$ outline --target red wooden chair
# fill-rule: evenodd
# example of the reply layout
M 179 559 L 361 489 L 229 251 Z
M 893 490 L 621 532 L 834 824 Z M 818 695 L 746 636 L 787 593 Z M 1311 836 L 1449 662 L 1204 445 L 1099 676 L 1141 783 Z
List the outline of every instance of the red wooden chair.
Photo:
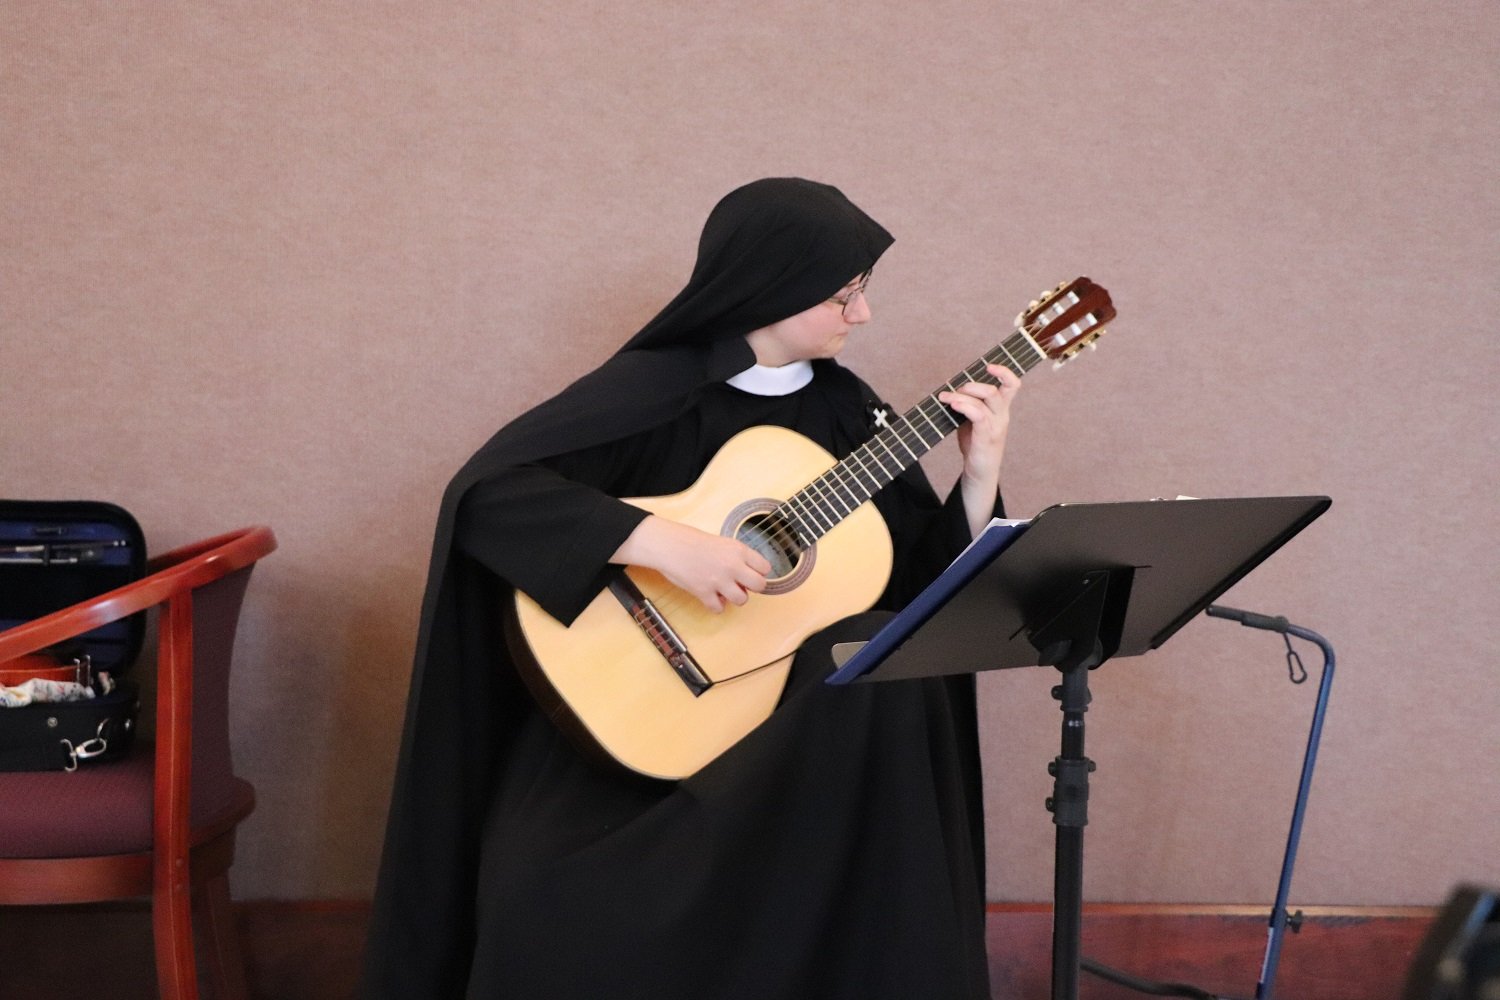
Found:
M 258 525 L 182 547 L 150 560 L 145 578 L 69 608 L 0 632 L 0 663 L 40 650 L 137 612 L 158 607 L 156 740 L 138 741 L 127 759 L 61 772 L 0 773 L 0 905 L 79 903 L 150 896 L 159 990 L 162 1000 L 197 1000 L 199 994 L 193 943 L 194 917 L 203 936 L 216 997 L 242 998 L 245 994 L 243 966 L 231 918 L 227 872 L 232 862 L 236 827 L 254 808 L 254 788 L 233 774 L 228 739 L 228 684 L 231 653 L 242 600 L 254 564 L 277 546 L 271 529 Z

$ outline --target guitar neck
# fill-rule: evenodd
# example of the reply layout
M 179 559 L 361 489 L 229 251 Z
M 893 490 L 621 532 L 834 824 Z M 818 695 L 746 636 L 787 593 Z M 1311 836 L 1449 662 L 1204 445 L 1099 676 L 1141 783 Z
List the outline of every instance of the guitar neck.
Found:
M 890 420 L 883 430 L 777 508 L 774 517 L 789 527 L 798 547 L 805 550 L 962 425 L 964 419 L 937 400 L 938 393 L 954 390 L 970 382 L 999 383 L 987 370 L 987 364 L 1000 364 L 1021 376 L 1047 356 L 1027 333 L 1018 329 L 1012 336 L 955 375 L 902 416 Z

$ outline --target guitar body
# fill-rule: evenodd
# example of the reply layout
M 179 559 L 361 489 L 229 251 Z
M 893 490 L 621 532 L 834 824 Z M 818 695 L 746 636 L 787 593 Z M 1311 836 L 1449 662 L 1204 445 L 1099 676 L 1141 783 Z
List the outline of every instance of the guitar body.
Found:
M 892 545 L 887 527 L 873 505 L 863 505 L 802 554 L 790 572 L 771 579 L 766 592 L 716 615 L 653 571 L 631 566 L 626 573 L 681 639 L 713 684 L 696 696 L 612 592 L 604 591 L 568 626 L 563 626 L 523 594 L 516 594 L 511 645 L 524 679 L 559 723 L 631 770 L 653 777 L 675 779 L 694 774 L 770 716 L 781 696 L 795 651 L 806 637 L 844 617 L 870 608 L 885 588 L 892 566 Z M 745 430 L 726 443 L 693 486 L 680 494 L 627 501 L 653 513 L 709 532 L 733 536 L 743 521 L 776 505 L 837 463 L 823 448 L 789 429 L 762 426 Z

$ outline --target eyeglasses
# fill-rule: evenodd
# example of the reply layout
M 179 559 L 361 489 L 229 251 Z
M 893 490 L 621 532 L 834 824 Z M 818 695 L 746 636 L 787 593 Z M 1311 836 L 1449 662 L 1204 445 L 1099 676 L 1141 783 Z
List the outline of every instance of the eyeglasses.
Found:
M 844 318 L 848 320 L 847 309 L 856 297 L 864 295 L 871 276 L 872 271 L 867 271 L 857 279 L 857 284 L 852 288 L 828 299 L 828 302 L 838 305 Z

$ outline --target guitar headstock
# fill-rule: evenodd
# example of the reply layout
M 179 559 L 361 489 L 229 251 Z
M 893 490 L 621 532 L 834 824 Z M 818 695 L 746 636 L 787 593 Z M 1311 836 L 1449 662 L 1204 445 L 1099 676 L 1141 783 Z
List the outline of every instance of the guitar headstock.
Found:
M 1091 346 L 1105 331 L 1105 324 L 1115 319 L 1116 313 L 1107 290 L 1085 277 L 1079 277 L 1044 293 L 1016 318 L 1016 326 L 1028 336 L 1040 351 L 1060 366 L 1086 346 Z

